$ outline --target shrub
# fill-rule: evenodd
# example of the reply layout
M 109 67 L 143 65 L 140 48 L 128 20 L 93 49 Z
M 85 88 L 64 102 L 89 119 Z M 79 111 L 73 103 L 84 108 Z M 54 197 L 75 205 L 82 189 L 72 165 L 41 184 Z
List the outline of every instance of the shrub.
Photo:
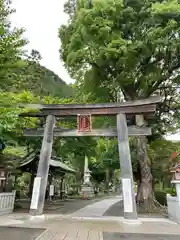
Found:
M 163 205 L 167 206 L 166 192 L 158 191 L 155 192 L 155 197 L 158 202 L 162 205 L 165 206 Z

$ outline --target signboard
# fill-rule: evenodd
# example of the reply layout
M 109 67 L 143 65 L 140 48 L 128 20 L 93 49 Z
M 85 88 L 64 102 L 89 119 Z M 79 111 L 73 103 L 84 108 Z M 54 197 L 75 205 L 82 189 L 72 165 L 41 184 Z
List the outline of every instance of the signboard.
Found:
M 79 132 L 91 132 L 92 127 L 91 120 L 91 115 L 77 115 L 78 131 Z
M 176 165 L 175 172 L 175 180 L 180 180 L 180 165 L 178 165 L 177 167 Z
M 54 185 L 50 185 L 49 197 L 50 196 L 54 196 Z
M 176 172 L 175 175 L 175 180 L 180 180 L 180 173 Z
M 38 207 L 38 202 L 40 193 L 41 177 L 37 177 L 34 179 L 34 183 L 32 196 L 30 209 L 37 209 Z
M 125 179 L 125 178 L 123 179 L 122 180 L 122 184 L 123 196 L 124 208 L 124 212 L 133 212 L 133 205 L 132 198 L 132 194 L 131 179 L 127 179 L 129 178 Z
M 87 187 L 83 186 L 82 188 L 82 192 L 91 192 L 92 191 L 92 187 Z
M 6 180 L 5 173 L 5 172 L 2 168 L 2 171 L 0 168 L 0 180 Z

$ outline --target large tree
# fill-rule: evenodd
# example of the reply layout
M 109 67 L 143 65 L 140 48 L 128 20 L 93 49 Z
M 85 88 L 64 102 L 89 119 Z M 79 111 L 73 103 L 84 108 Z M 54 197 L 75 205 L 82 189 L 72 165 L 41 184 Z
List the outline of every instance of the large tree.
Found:
M 61 26 L 59 35 L 62 43 L 61 56 L 72 77 L 76 79 L 78 88 L 85 93 L 87 93 L 90 101 L 97 97 L 101 101 L 105 99 L 108 101 L 117 101 L 119 98 L 119 92 L 123 93 L 125 100 L 133 100 L 142 98 L 146 98 L 154 94 L 161 93 L 165 100 L 161 105 L 157 114 L 161 117 L 163 112 L 169 108 L 169 102 L 176 97 L 176 88 L 179 83 L 180 53 L 180 41 L 179 37 L 180 27 L 180 4 L 178 0 L 154 1 L 156 0 L 93 0 L 89 1 L 85 0 L 76 0 L 76 10 L 71 8 L 71 14 L 69 23 L 65 26 Z M 137 198 L 141 203 L 151 207 L 153 194 L 152 187 L 152 178 L 147 151 L 147 141 L 145 137 L 137 137 L 138 156 L 141 179 Z M 145 125 L 146 123 L 142 115 L 136 118 L 137 125 Z M 177 110 L 177 103 L 175 108 Z

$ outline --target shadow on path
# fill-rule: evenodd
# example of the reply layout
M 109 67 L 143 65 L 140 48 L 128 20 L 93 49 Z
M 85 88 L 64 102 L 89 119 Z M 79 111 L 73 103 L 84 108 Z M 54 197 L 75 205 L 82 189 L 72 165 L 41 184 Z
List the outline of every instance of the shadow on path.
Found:
M 110 233 L 104 232 L 103 235 L 103 240 L 135 240 L 178 240 L 180 239 L 180 235 L 174 235 L 170 234 L 166 235 L 160 234 L 154 234 L 132 233 Z
M 11 227 L 0 227 L 0 239 L 9 240 L 27 240 L 33 240 L 35 239 L 41 234 L 45 231 L 45 229 L 29 228 Z
M 118 216 L 122 217 L 124 216 L 123 209 L 123 201 L 120 201 L 110 207 L 103 215 L 104 216 Z

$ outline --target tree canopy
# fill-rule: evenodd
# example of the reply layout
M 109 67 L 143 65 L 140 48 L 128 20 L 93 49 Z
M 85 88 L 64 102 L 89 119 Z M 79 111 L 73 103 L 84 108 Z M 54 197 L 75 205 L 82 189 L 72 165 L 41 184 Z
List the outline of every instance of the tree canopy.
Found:
M 177 0 L 171 1 L 155 1 L 151 0 L 147 1 L 137 1 L 107 0 L 109 1 L 96 0 L 92 1 L 92 7 L 88 6 L 87 1 L 76 1 L 76 10 L 69 24 L 60 28 L 60 36 L 62 43 L 61 55 L 72 75 L 76 77 L 78 70 L 83 76 L 83 85 L 92 88 L 93 93 L 98 87 L 108 91 L 111 100 L 116 100 L 119 86 L 126 99 L 146 98 L 153 94 L 158 89 L 173 83 L 174 85 L 180 81 L 177 72 L 180 66 L 179 59 L 179 37 L 180 5 Z

